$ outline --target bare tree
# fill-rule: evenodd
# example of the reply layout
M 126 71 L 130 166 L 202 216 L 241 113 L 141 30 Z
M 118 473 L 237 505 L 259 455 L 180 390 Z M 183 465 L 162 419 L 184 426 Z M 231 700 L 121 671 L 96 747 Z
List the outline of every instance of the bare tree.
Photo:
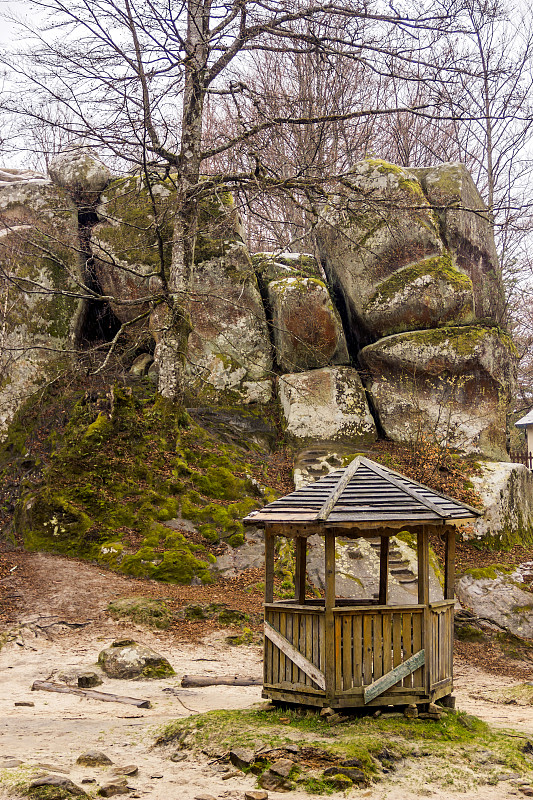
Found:
M 319 188 L 345 173 L 352 154 L 348 155 L 339 131 L 359 120 L 368 122 L 386 115 L 408 112 L 431 117 L 435 109 L 426 100 L 413 108 L 407 104 L 393 105 L 362 91 L 344 100 L 333 88 L 324 104 L 314 102 L 335 75 L 357 74 L 363 87 L 394 76 L 417 83 L 423 70 L 426 84 L 435 76 L 456 76 L 457 66 L 452 53 L 439 45 L 445 35 L 461 37 L 466 31 L 463 2 L 428 3 L 412 15 L 399 13 L 390 6 L 356 0 L 321 2 L 306 0 L 184 0 L 173 6 L 159 0 L 73 0 L 30 0 L 40 13 L 49 15 L 46 30 L 36 34 L 31 50 L 13 56 L 8 64 L 12 73 L 27 89 L 9 104 L 10 111 L 53 126 L 71 137 L 82 137 L 104 149 L 118 164 L 141 169 L 149 183 L 150 171 L 161 166 L 173 175 L 176 187 L 171 264 L 153 270 L 158 288 L 154 298 L 168 308 L 163 336 L 158 348 L 161 393 L 171 399 L 181 397 L 190 325 L 190 305 L 199 209 L 203 200 L 222 187 L 246 193 L 248 198 L 271 192 L 305 201 L 312 213 Z M 276 94 L 282 94 L 276 110 L 261 91 L 257 76 L 247 80 L 256 55 L 266 53 L 271 62 L 279 64 Z M 311 57 L 317 74 L 313 91 L 303 96 L 298 81 L 291 83 L 281 65 L 289 55 L 296 71 Z M 231 107 L 235 124 L 206 132 L 205 121 L 208 107 L 215 118 Z M 224 171 L 210 173 L 209 166 L 227 159 Z M 437 51 L 438 65 L 431 57 Z

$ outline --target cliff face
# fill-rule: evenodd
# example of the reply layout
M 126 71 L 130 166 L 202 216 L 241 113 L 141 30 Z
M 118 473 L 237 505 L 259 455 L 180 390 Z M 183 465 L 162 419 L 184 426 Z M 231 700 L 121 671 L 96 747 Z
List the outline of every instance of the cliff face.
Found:
M 482 200 L 463 164 L 445 164 L 431 169 L 406 170 L 376 159 L 356 163 L 341 191 L 328 199 L 315 228 L 319 259 L 303 254 L 248 253 L 240 219 L 230 194 L 221 192 L 202 206 L 191 301 L 191 334 L 189 340 L 187 406 L 201 407 L 231 408 L 234 422 L 247 407 L 256 420 L 264 419 L 270 403 L 277 403 L 286 439 L 303 447 L 318 441 L 335 442 L 353 450 L 370 447 L 379 437 L 403 444 L 415 444 L 422 436 L 466 454 L 507 461 L 505 418 L 515 374 L 515 350 L 503 327 L 503 295 L 493 236 Z M 137 356 L 135 376 L 148 373 L 156 388 L 158 349 L 167 321 L 161 290 L 170 265 L 175 190 L 171 175 L 148 182 L 141 176 L 113 179 L 95 156 L 78 148 L 60 157 L 51 169 L 51 178 L 12 172 L 0 185 L 0 288 L 2 292 L 2 370 L 0 374 L 0 429 L 5 433 L 18 408 L 36 388 L 68 373 L 80 354 L 100 346 L 104 355 L 122 325 L 126 325 L 119 339 L 126 370 Z M 50 539 L 50 519 L 57 518 L 57 509 L 43 491 L 25 500 L 19 511 L 20 529 Z M 90 436 L 110 437 L 114 422 L 107 410 L 87 421 Z M 109 530 L 88 553 L 109 547 Z M 80 530 L 90 523 L 80 516 Z

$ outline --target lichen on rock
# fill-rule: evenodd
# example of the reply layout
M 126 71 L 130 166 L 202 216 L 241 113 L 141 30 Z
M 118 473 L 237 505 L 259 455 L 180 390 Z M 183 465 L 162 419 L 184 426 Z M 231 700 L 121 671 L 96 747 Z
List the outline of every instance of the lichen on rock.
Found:
M 456 268 L 449 253 L 444 254 L 425 259 L 415 264 L 408 265 L 393 273 L 385 280 L 379 284 L 374 294 L 365 304 L 363 310 L 365 319 L 373 331 L 380 337 L 411 330 L 427 329 L 449 325 L 465 325 L 474 322 L 473 288 L 471 279 Z
M 82 269 L 78 254 L 80 249 L 77 222 L 77 210 L 67 195 L 48 181 L 30 181 L 0 184 L 0 262 L 3 276 L 0 280 L 0 436 L 4 433 L 21 402 L 46 380 L 51 380 L 68 365 L 71 351 L 75 345 L 84 304 L 78 296 L 82 278 Z
M 350 359 L 339 313 L 335 308 L 325 284 L 316 278 L 301 278 L 294 275 L 283 279 L 269 282 L 267 289 L 269 302 L 272 313 L 272 325 L 277 363 L 284 372 L 293 372 L 319 368 L 334 364 L 348 364 Z
M 406 170 L 383 161 L 367 159 L 356 164 L 351 171 L 342 192 L 331 198 L 316 227 L 317 243 L 326 274 L 335 291 L 344 298 L 349 325 L 358 340 L 364 344 L 378 333 L 373 330 L 371 318 L 366 317 L 365 308 L 383 282 L 401 268 L 441 254 L 444 248 L 440 237 L 436 215 L 427 200 L 417 179 Z
M 397 442 L 415 441 L 422 433 L 466 452 L 471 452 L 502 460 L 507 458 L 505 436 L 508 399 L 515 379 L 516 352 L 509 335 L 495 327 L 465 326 L 403 333 L 387 337 L 363 349 L 359 357 L 370 373 L 368 388 L 382 425 L 388 437 Z

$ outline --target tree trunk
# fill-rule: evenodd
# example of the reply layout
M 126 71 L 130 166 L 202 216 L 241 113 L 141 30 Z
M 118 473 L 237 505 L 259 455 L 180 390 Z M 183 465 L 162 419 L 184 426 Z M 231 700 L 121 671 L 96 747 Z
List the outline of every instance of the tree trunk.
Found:
M 197 190 L 200 176 L 203 108 L 205 96 L 205 78 L 209 48 L 209 31 L 211 0 L 187 0 L 188 23 L 186 49 L 187 53 L 182 121 L 182 132 L 177 181 L 178 186 L 172 256 L 168 285 L 169 289 L 167 325 L 162 340 L 157 349 L 156 357 L 159 367 L 159 392 L 169 400 L 182 400 L 185 384 L 188 339 L 192 328 L 190 319 L 191 293 L 194 277 L 194 254 L 198 220 L 198 207 Z

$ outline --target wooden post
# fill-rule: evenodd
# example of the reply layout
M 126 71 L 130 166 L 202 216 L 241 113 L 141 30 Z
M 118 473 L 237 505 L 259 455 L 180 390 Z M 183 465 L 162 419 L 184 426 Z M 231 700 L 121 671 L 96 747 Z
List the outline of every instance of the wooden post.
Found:
M 325 673 L 326 695 L 331 702 L 335 692 L 335 640 L 334 619 L 335 597 L 335 535 L 331 530 L 325 533 L 325 651 L 324 655 L 325 665 Z
M 306 571 L 306 561 L 307 539 L 305 536 L 298 536 L 296 539 L 296 553 L 295 576 L 295 598 L 299 604 L 305 604 Z
M 267 527 L 265 529 L 265 603 L 272 603 L 274 595 L 274 547 L 275 537 L 271 528 Z
M 418 532 L 417 537 L 418 571 L 418 603 L 428 606 L 429 602 L 429 538 L 427 529 L 424 525 L 422 531 Z
M 444 599 L 449 600 L 454 600 L 455 567 L 455 550 L 456 546 L 455 529 L 450 527 L 446 531 L 445 567 L 444 594 Z
M 455 528 L 449 526 L 446 531 L 445 568 L 444 599 L 449 600 L 454 600 L 455 566 L 456 532 Z M 453 651 L 454 629 L 454 607 L 452 606 L 449 612 L 449 628 L 446 634 L 446 641 L 449 649 L 448 660 L 451 669 L 451 673 L 449 677 L 453 680 Z
M 388 602 L 388 577 L 389 541 L 389 536 L 383 536 L 382 534 L 380 542 L 380 568 L 379 591 L 379 597 L 378 601 L 380 605 L 386 605 Z
M 425 663 L 425 689 L 428 695 L 430 690 L 432 675 L 432 659 L 431 655 L 432 651 L 431 644 L 432 627 L 431 613 L 429 607 L 429 537 L 427 528 L 425 525 L 417 535 L 418 577 L 418 603 L 424 605 L 422 633 L 422 649 L 424 649 L 426 654 Z

